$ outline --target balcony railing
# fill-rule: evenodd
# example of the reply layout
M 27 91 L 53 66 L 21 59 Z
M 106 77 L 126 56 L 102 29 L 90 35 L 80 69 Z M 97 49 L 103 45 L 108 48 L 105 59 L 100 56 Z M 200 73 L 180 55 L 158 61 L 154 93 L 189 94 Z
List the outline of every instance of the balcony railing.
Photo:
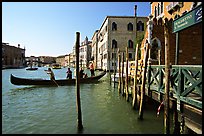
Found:
M 169 13 L 171 14 L 179 8 L 181 8 L 183 6 L 183 2 L 171 2 L 166 8 Z

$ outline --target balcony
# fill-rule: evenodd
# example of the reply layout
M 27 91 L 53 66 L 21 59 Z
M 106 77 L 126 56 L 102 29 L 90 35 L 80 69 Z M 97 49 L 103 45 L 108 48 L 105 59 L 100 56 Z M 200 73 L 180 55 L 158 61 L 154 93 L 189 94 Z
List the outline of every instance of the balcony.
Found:
M 172 14 L 174 12 L 178 9 L 182 7 L 183 6 L 183 2 L 171 2 L 166 8 L 168 12 L 168 13 Z

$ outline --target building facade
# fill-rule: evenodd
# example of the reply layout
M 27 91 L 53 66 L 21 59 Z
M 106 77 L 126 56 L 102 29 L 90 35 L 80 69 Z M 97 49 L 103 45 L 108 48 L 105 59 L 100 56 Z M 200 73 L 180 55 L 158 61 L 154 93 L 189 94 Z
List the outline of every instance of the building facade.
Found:
M 113 70 L 115 65 L 116 67 L 117 65 L 117 53 L 118 49 L 126 54 L 126 46 L 128 49 L 128 56 L 130 61 L 135 59 L 135 50 L 137 35 L 143 35 L 145 31 L 146 27 L 146 23 L 148 19 L 147 17 L 124 16 L 107 16 L 104 21 L 99 31 L 98 32 L 98 50 L 97 55 L 98 53 L 97 62 L 97 67 L 108 70 Z
M 40 60 L 39 57 L 33 56 L 29 56 L 31 57 L 26 57 L 26 66 L 30 67 L 34 67 L 41 66 Z
M 70 66 L 70 56 L 72 55 L 69 54 L 67 55 L 65 55 L 65 66 L 71 67 Z
M 39 62 L 41 66 L 51 66 L 51 64 L 56 62 L 56 57 L 48 56 L 39 56 L 38 59 L 39 57 Z
M 92 38 L 92 46 L 91 44 L 92 47 L 91 60 L 93 60 L 93 63 L 95 67 L 95 69 L 103 69 L 97 65 L 98 63 L 98 31 L 100 30 L 96 30 L 93 35 Z
M 70 54 L 70 67 L 76 67 L 76 53 L 75 46 L 73 46 L 72 52 Z
M 18 47 L 12 46 L 8 44 L 10 43 L 2 43 L 2 68 L 17 68 L 24 67 L 26 66 L 25 59 L 25 47 L 24 49 L 20 48 L 20 44 L 18 44 Z
M 89 63 L 91 60 L 92 46 L 92 42 L 88 40 L 88 38 L 87 36 L 83 42 L 82 41 L 80 46 L 79 49 L 79 64 L 81 67 L 88 68 L 89 64 Z

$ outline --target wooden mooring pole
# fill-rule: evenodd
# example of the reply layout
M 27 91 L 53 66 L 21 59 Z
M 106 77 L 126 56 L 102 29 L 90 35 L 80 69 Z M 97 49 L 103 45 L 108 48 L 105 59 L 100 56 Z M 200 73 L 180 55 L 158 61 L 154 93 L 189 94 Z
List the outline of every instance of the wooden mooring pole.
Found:
M 76 46 L 75 50 L 76 56 L 76 100 L 77 104 L 76 102 L 78 117 L 77 121 L 78 123 L 78 130 L 81 131 L 83 129 L 82 120 L 81 106 L 80 99 L 80 84 L 79 69 L 79 54 L 80 38 L 80 33 L 78 32 L 76 32 L 76 43 L 75 48 Z
M 121 92 L 122 90 L 122 96 L 124 96 L 124 76 L 123 78 L 124 70 L 124 52 L 122 52 L 122 65 L 121 78 L 122 87 Z
M 143 71 L 142 76 L 142 83 L 140 97 L 139 113 L 139 115 L 138 119 L 142 120 L 143 119 L 143 115 L 144 103 L 145 90 L 146 76 L 147 62 L 148 58 L 147 60 L 148 56 L 149 48 L 149 45 L 147 41 L 146 46 L 144 60 L 144 67 L 141 69 L 143 69 L 142 73 Z
M 113 61 L 114 64 L 113 69 L 114 70 L 113 73 L 114 75 L 113 76 L 114 80 L 113 78 L 114 82 L 114 89 L 115 87 L 115 82 L 116 68 L 116 57 L 115 48 L 113 48 L 113 55 L 114 53 L 113 58 L 114 56 Z
M 137 78 L 138 64 L 138 51 L 139 47 L 138 46 L 140 45 L 137 44 L 135 52 L 135 67 L 134 80 L 134 84 L 133 95 L 132 106 L 135 110 L 137 107 Z
M 169 29 L 168 31 L 169 26 L 169 22 L 167 18 L 165 18 L 164 23 L 164 29 L 165 45 L 165 91 L 164 96 L 165 94 L 164 101 L 164 133 L 166 134 L 170 134 L 170 120 L 169 116 L 170 118 L 169 109 L 169 84 L 170 72 L 170 68 L 169 51 Z
M 129 96 L 128 83 L 128 57 L 129 59 L 128 47 L 126 47 L 126 101 L 129 101 Z
M 120 64 L 121 62 L 120 51 L 118 47 L 118 53 L 117 51 L 118 55 L 118 75 L 119 73 L 118 82 L 118 92 L 120 95 L 121 91 L 121 68 Z

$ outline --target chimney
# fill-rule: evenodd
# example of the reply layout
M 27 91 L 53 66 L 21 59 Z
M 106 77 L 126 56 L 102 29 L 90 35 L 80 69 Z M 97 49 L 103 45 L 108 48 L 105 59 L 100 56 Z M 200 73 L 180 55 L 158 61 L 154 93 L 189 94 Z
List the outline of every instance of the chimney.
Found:
M 137 5 L 135 5 L 134 10 L 134 15 L 136 18 L 137 14 Z
M 18 48 L 20 48 L 20 44 L 18 44 Z

